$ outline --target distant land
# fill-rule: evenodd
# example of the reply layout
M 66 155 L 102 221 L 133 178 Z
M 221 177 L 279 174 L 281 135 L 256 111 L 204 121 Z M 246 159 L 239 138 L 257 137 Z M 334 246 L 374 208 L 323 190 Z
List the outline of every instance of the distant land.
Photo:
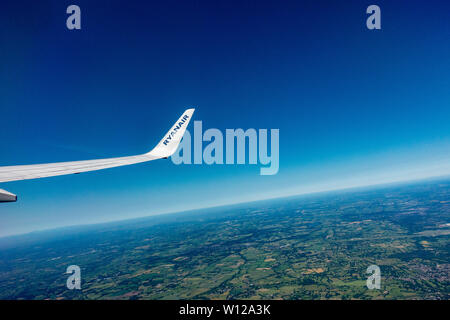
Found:
M 328 192 L 268 200 L 95 225 L 71 227 L 0 238 L 0 299 L 269 299 L 450 299 L 450 178 L 443 178 L 424 181 Z M 67 290 L 65 269 L 70 265 L 79 265 L 82 273 L 81 290 Z M 381 290 L 368 290 L 366 268 L 374 263 L 381 269 Z

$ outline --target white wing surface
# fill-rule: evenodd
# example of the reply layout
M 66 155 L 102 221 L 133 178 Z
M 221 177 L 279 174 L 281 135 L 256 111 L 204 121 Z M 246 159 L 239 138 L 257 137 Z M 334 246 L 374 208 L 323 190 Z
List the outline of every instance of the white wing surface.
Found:
M 24 165 L 0 167 L 0 182 L 6 182 L 40 178 L 79 173 L 98 170 L 144 162 L 169 157 L 177 150 L 178 146 L 191 119 L 195 109 L 187 109 L 157 145 L 157 146 L 147 153 L 139 155 L 114 158 L 56 163 L 46 164 Z M 0 188 L 0 202 L 5 202 L 16 201 L 16 196 Z

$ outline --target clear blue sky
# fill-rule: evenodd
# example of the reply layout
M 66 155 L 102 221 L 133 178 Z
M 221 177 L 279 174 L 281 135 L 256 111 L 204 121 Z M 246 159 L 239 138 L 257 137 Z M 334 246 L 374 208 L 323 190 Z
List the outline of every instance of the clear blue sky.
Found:
M 5 0 L 0 13 L 0 166 L 90 159 L 138 154 L 151 149 L 186 107 L 196 106 L 195 120 L 203 120 L 203 128 L 280 128 L 280 170 L 277 176 L 259 176 L 259 166 L 175 165 L 170 161 L 159 161 L 84 174 L 1 184 L 2 188 L 19 195 L 19 202 L 0 206 L 0 236 L 68 225 L 100 222 L 305 192 L 450 174 L 450 4 L 445 1 L 212 1 L 37 1 Z M 78 4 L 82 12 L 82 31 L 70 31 L 65 28 L 66 6 Z M 382 30 L 368 31 L 365 25 L 367 5 L 378 3 L 382 12 Z

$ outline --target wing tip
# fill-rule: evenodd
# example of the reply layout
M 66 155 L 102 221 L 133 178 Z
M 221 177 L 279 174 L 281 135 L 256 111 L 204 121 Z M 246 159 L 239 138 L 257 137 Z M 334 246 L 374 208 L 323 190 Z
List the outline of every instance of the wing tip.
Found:
M 166 158 L 170 156 L 175 153 L 181 141 L 187 127 L 190 121 L 195 110 L 195 108 L 187 108 L 184 112 L 162 139 L 150 152 L 146 153 L 146 155 L 151 155 L 158 158 Z

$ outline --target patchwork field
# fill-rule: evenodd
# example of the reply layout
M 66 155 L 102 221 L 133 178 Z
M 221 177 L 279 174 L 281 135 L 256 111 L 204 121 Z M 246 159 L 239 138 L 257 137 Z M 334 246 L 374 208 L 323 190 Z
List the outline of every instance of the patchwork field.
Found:
M 0 299 L 450 299 L 450 182 L 447 180 L 354 191 L 354 190 L 281 199 L 239 205 L 80 228 L 71 228 L 4 239 L 0 240 Z M 80 266 L 82 279 L 81 290 L 67 290 L 65 268 L 74 264 Z M 369 290 L 366 285 L 366 268 L 374 263 L 381 269 L 381 290 Z

